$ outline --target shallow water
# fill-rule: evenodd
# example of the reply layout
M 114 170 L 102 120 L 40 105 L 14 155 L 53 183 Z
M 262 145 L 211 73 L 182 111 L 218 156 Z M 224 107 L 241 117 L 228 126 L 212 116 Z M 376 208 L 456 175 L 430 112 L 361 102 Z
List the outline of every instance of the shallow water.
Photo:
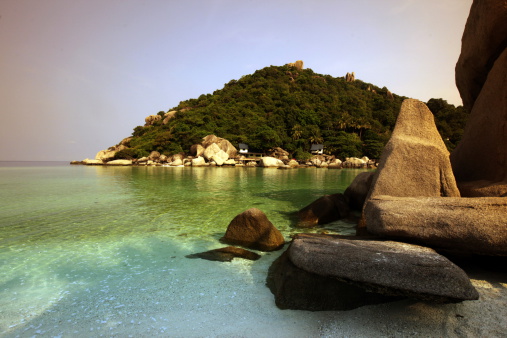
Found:
M 258 207 L 287 238 L 302 230 L 293 228 L 293 213 L 324 194 L 342 192 L 361 170 L 332 170 L 311 168 L 294 170 L 247 168 L 115 167 L 71 166 L 64 163 L 4 163 L 0 167 L 0 334 L 8 336 L 95 336 L 131 333 L 135 336 L 157 334 L 177 336 L 191 336 L 192 329 L 203 328 L 208 331 L 195 332 L 195 336 L 227 334 L 236 334 L 241 331 L 222 331 L 231 314 L 213 309 L 226 306 L 232 310 L 249 303 L 251 310 L 235 311 L 234 320 L 248 322 L 249 312 L 258 307 L 271 307 L 265 314 L 267 322 L 276 317 L 280 325 L 291 320 L 287 312 L 276 310 L 271 294 L 264 284 L 267 266 L 280 253 L 267 253 L 257 262 L 236 259 L 231 264 L 184 258 L 186 255 L 224 246 L 218 241 L 235 215 L 251 207 Z M 345 234 L 353 233 L 353 224 L 339 221 L 326 226 L 327 231 Z M 323 231 L 319 228 L 306 231 Z

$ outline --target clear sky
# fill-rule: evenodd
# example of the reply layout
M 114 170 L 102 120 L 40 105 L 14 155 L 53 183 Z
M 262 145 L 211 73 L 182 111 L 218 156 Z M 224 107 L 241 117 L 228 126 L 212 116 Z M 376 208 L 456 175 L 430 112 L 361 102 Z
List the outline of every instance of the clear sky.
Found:
M 461 101 L 454 82 L 454 67 L 460 52 L 461 38 L 472 0 L 224 0 L 0 0 L 0 160 L 80 160 L 89 157 L 131 135 L 133 128 L 143 124 L 146 116 L 170 109 L 181 101 L 221 89 L 225 83 L 270 65 L 281 65 L 301 59 L 307 68 L 336 77 L 354 71 L 357 78 L 381 87 L 385 86 L 394 93 L 426 101 L 431 98 L 442 98 L 455 105 L 460 105 Z

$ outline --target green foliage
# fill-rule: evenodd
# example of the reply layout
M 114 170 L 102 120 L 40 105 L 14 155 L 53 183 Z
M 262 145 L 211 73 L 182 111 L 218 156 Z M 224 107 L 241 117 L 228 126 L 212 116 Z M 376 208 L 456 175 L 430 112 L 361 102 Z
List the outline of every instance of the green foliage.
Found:
M 294 158 L 297 160 L 301 161 L 305 161 L 309 160 L 312 156 L 312 154 L 300 148 L 298 148 L 294 153 Z
M 464 131 L 465 125 L 469 115 L 462 105 L 457 107 L 451 104 L 448 104 L 446 100 L 433 98 L 427 102 L 427 106 L 434 115 L 437 128 L 449 151 L 451 151 L 455 148 L 462 136 Z
M 278 146 L 305 159 L 312 143 L 324 143 L 326 153 L 344 157 L 367 155 L 377 159 L 394 126 L 403 98 L 397 95 L 392 99 L 387 98 L 387 88 L 381 88 L 361 81 L 347 82 L 342 78 L 314 73 L 311 69 L 297 70 L 293 67 L 283 66 L 270 66 L 229 82 L 220 90 L 181 102 L 173 109 L 178 112 L 164 125 L 161 120 L 149 127 L 135 127 L 130 148 L 148 152 L 155 150 L 168 154 L 188 151 L 191 145 L 199 143 L 204 136 L 211 134 L 226 138 L 234 144 L 247 143 L 252 151 L 263 151 Z M 438 126 L 453 145 L 460 136 L 460 129 L 452 129 L 461 123 L 462 116 L 444 104 L 445 109 L 438 107 L 436 115 L 444 120 Z

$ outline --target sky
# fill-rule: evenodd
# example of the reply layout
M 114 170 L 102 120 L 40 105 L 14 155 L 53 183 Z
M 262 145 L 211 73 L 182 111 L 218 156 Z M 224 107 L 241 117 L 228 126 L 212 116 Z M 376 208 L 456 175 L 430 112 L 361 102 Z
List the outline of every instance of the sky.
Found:
M 354 71 L 357 79 L 387 88 L 394 93 L 427 102 L 431 98 L 442 98 L 455 105 L 462 105 L 454 80 L 454 68 L 460 52 L 462 35 L 472 0 L 199 0 L 0 0 L 0 161 L 67 161 L 94 158 L 97 152 L 114 145 L 130 135 L 136 126 L 143 125 L 145 117 L 177 106 L 179 102 L 221 89 L 229 81 L 271 65 L 280 66 L 300 59 L 315 72 L 339 77 Z

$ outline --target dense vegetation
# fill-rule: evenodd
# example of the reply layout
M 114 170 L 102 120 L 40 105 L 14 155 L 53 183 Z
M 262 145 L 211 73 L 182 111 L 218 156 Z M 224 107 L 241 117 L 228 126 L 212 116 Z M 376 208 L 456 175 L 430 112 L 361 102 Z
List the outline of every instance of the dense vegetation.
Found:
M 200 143 L 204 136 L 212 134 L 225 138 L 234 144 L 247 143 L 252 151 L 261 152 L 274 147 L 281 147 L 300 160 L 308 157 L 311 144 L 322 143 L 327 154 L 334 154 L 340 158 L 365 155 L 371 158 L 378 158 L 393 129 L 400 106 L 404 98 L 390 93 L 386 87 L 382 88 L 357 80 L 348 83 L 344 78 L 318 74 L 309 69 L 298 70 L 287 65 L 283 66 L 270 66 L 225 84 L 224 88 L 198 98 L 184 101 L 168 111 L 178 111 L 166 124 L 160 120 L 149 126 L 139 126 L 135 128 L 128 148 L 117 153 L 117 158 L 133 158 L 145 156 L 153 150 L 169 155 L 188 151 L 193 144 Z M 457 108 L 440 99 L 432 99 L 429 103 L 430 108 L 437 118 L 439 130 L 449 147 L 453 147 L 460 138 L 466 114 L 461 107 Z M 164 111 L 157 113 L 163 117 Z

